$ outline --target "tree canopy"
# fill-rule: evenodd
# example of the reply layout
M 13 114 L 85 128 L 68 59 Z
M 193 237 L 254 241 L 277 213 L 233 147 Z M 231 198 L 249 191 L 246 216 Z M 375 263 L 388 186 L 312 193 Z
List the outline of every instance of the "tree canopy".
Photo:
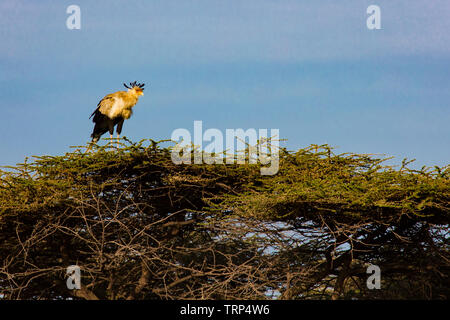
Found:
M 171 146 L 164 146 L 166 142 L 142 141 L 128 144 L 117 150 L 106 145 L 86 154 L 79 149 L 61 156 L 40 156 L 0 172 L 0 299 L 344 299 L 448 299 L 450 295 L 449 225 L 450 209 L 450 166 L 412 170 L 405 159 L 399 167 L 385 165 L 386 159 L 375 155 L 335 154 L 331 147 L 314 145 L 297 151 L 279 150 L 280 171 L 274 176 L 261 176 L 259 164 L 174 164 L 171 160 Z M 81 290 L 69 290 L 66 285 L 66 268 L 72 264 L 81 267 Z M 381 289 L 367 289 L 368 265 L 377 265 L 381 271 Z

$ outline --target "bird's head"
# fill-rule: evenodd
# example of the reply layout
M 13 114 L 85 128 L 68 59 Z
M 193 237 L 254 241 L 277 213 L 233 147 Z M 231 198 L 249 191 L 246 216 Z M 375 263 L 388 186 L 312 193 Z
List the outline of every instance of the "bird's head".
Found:
M 124 83 L 123 85 L 127 88 L 129 92 L 133 92 L 132 93 L 137 95 L 138 96 L 144 95 L 143 91 L 144 89 L 144 85 L 146 84 L 141 84 L 134 81 L 134 82 L 129 84 L 129 86 L 128 86 Z

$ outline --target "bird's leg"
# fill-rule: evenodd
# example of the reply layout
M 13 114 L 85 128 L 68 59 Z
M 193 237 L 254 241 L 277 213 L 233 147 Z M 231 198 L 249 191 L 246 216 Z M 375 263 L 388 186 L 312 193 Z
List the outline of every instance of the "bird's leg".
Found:
M 108 146 L 109 148 L 110 144 L 113 144 L 113 135 L 114 134 L 110 133 L 110 142 L 108 142 Z
M 120 146 L 120 134 L 117 134 L 117 147 L 119 150 Z

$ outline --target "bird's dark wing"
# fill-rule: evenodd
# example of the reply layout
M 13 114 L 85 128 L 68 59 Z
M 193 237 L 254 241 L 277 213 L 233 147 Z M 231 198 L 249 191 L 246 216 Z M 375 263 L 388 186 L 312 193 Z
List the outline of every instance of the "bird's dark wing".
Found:
M 93 112 L 89 118 L 90 120 L 98 111 L 99 113 L 99 107 L 97 107 L 97 109 Z M 92 121 L 95 122 L 95 120 Z
M 99 113 L 106 115 L 107 113 L 111 108 L 114 102 L 114 98 L 111 93 L 110 95 L 105 96 L 98 104 L 96 109 L 91 115 L 89 118 L 90 119 L 91 118 L 95 115 Z M 96 122 L 95 117 L 94 117 L 93 122 Z

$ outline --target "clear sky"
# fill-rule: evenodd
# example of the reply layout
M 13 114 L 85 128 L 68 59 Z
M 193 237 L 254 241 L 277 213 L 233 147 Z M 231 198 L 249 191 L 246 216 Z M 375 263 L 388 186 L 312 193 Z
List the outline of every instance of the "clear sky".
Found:
M 143 138 L 168 139 L 176 128 L 193 129 L 193 120 L 202 120 L 204 129 L 251 128 L 278 128 L 282 138 L 289 139 L 283 145 L 292 150 L 310 145 L 327 143 L 337 148 L 335 152 L 377 153 L 395 156 L 399 164 L 404 157 L 417 158 L 417 166 L 450 164 L 450 2 L 446 0 L 351 0 L 308 1 L 304 0 L 208 0 L 158 1 L 154 0 L 108 1 L 0 0 L 0 165 L 11 165 L 23 161 L 24 156 L 65 153 L 73 145 L 82 145 L 88 141 L 93 125 L 88 118 L 101 98 L 109 93 L 123 89 L 122 82 L 146 82 L 145 95 L 134 109 L 134 116 L 125 122 L 123 134 L 135 142 Z M 374 3 L 381 8 L 381 30 L 368 30 L 366 8 Z M 81 30 L 67 30 L 67 6 L 75 4 L 81 8 Z

